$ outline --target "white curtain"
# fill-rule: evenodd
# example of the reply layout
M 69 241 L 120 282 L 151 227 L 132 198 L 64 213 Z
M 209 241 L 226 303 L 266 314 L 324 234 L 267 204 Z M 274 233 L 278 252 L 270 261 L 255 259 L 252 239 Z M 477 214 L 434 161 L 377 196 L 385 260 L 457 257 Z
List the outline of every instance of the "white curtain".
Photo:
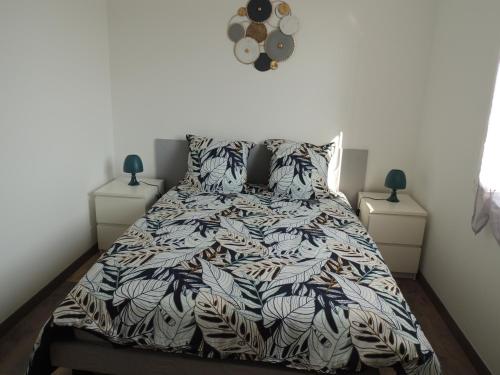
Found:
M 477 235 L 489 222 L 492 228 L 493 234 L 500 245 L 500 75 L 498 72 L 493 99 L 488 129 L 487 137 L 485 142 L 478 189 L 476 197 L 474 213 L 472 221 L 472 229 Z
M 495 237 L 500 245 L 500 192 L 487 190 L 482 186 L 480 185 L 477 192 L 473 217 L 472 222 L 472 229 L 477 235 L 489 222 L 493 231 Z

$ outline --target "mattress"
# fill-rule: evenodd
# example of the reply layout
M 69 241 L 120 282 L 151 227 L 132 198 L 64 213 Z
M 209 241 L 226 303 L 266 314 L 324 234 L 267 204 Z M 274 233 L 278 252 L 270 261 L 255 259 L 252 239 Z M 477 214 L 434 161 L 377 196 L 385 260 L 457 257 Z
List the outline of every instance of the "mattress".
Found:
M 50 365 L 47 347 L 60 327 L 69 327 L 91 333 L 115 345 L 167 352 L 210 359 L 239 360 L 278 364 L 296 369 L 332 373 L 338 369 L 359 371 L 367 367 L 393 367 L 404 374 L 441 374 L 439 361 L 416 320 L 376 246 L 343 196 L 312 200 L 298 200 L 274 196 L 261 187 L 251 186 L 243 194 L 201 193 L 188 186 L 177 186 L 162 197 L 147 214 L 126 231 L 86 274 L 54 312 L 35 346 L 28 374 L 45 373 Z

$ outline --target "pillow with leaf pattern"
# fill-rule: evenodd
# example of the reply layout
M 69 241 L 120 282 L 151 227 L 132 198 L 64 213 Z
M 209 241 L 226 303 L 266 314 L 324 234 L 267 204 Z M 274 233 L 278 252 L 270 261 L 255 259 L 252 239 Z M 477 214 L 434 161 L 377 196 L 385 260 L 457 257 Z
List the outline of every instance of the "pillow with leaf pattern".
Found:
M 188 170 L 186 176 L 180 184 L 189 185 L 204 191 L 211 192 L 236 193 L 242 192 L 245 183 L 247 179 L 247 163 L 249 152 L 255 145 L 253 142 L 216 140 L 212 138 L 188 135 L 186 137 L 189 143 Z
M 331 192 L 328 185 L 328 176 L 329 164 L 334 154 L 337 147 L 336 141 L 322 146 L 318 146 L 308 143 L 300 143 L 279 139 L 265 140 L 266 147 L 272 152 L 271 165 L 271 173 L 269 181 L 269 188 L 274 195 L 283 196 L 289 196 L 295 199 L 317 199 L 331 196 Z

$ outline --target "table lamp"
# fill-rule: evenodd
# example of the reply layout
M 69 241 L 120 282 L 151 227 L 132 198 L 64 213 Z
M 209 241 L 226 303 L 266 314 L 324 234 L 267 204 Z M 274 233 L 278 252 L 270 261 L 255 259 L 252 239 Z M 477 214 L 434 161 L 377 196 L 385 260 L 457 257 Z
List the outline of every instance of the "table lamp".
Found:
M 393 202 L 399 202 L 397 195 L 397 190 L 406 188 L 406 177 L 404 172 L 401 170 L 392 169 L 388 174 L 385 180 L 385 187 L 392 189 L 392 192 L 390 196 L 386 201 Z
M 136 178 L 136 173 L 144 172 L 143 171 L 143 166 L 141 158 L 137 155 L 128 155 L 125 159 L 124 163 L 123 170 L 126 173 L 130 173 L 132 174 L 131 179 L 128 185 L 132 186 L 136 186 L 140 184 L 139 183 Z

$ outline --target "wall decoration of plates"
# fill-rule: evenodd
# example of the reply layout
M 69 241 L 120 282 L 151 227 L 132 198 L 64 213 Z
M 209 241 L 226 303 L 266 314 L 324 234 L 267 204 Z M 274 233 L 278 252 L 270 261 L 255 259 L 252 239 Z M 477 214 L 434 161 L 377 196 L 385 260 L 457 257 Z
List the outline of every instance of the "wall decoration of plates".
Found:
M 234 53 L 237 60 L 244 64 L 253 64 L 256 70 L 263 72 L 278 69 L 280 63 L 286 60 L 293 54 L 295 47 L 294 35 L 299 31 L 299 19 L 293 15 L 290 5 L 284 1 L 278 0 L 249 0 L 246 7 L 240 7 L 234 16 L 230 19 L 227 32 L 229 38 L 234 44 Z

